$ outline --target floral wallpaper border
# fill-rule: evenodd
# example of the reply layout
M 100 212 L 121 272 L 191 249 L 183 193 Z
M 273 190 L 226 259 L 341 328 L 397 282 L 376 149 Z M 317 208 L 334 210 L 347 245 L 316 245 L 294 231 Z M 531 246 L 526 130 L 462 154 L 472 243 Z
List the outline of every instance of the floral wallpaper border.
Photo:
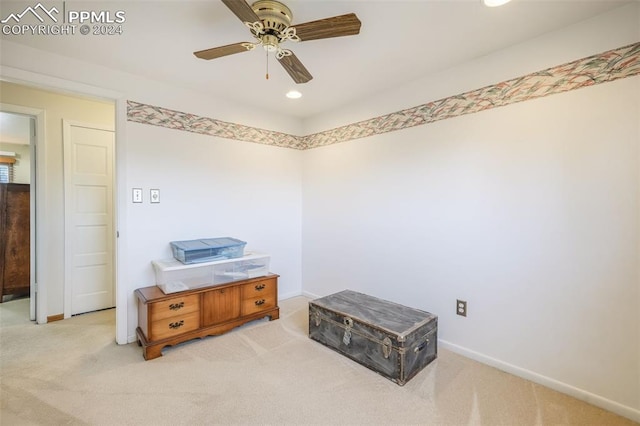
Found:
M 306 149 L 300 137 L 284 133 L 267 130 L 224 121 L 140 103 L 127 100 L 127 117 L 128 121 L 154 125 L 171 129 L 180 130 L 243 141 L 297 149 Z
M 195 115 L 140 103 L 128 101 L 127 117 L 129 121 L 237 140 L 296 149 L 309 149 L 385 133 L 521 102 L 624 78 L 640 74 L 640 42 L 629 45 L 524 76 L 396 112 L 306 136 L 296 136 Z

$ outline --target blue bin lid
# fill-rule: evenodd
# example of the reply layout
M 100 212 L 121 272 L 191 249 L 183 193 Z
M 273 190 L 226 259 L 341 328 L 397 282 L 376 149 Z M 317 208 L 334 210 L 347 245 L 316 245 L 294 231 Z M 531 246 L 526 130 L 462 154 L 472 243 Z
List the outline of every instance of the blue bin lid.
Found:
M 233 238 L 227 237 L 223 237 L 219 238 L 215 238 L 192 240 L 181 241 L 177 241 L 171 242 L 171 245 L 183 250 L 194 250 L 223 248 L 228 247 L 242 245 L 246 244 L 246 242 Z

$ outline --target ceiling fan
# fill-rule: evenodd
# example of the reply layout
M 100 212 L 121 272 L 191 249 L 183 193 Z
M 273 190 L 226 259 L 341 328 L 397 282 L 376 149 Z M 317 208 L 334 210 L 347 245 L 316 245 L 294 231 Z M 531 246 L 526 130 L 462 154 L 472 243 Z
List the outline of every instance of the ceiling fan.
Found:
M 357 16 L 353 13 L 332 17 L 291 26 L 292 14 L 289 8 L 280 2 L 272 0 L 257 0 L 251 6 L 244 0 L 221 0 L 248 28 L 256 42 L 242 42 L 194 52 L 195 56 L 202 59 L 209 60 L 233 54 L 249 51 L 258 46 L 263 46 L 267 53 L 274 52 L 278 61 L 297 84 L 309 82 L 313 77 L 291 50 L 282 48 L 280 44 L 289 40 L 296 42 L 353 35 L 359 34 L 361 23 Z

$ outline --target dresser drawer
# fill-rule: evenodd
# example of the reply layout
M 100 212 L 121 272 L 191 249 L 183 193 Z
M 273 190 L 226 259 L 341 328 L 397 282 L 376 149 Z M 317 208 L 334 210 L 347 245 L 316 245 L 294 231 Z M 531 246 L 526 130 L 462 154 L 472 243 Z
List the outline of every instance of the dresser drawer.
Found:
M 200 325 L 200 313 L 198 311 L 154 321 L 152 322 L 149 339 L 153 341 L 160 340 L 194 330 L 198 329 Z
M 272 308 L 276 306 L 276 298 L 274 294 L 265 294 L 265 295 L 251 299 L 244 299 L 242 302 L 242 315 L 248 315 Z
M 246 284 L 242 286 L 242 300 L 260 298 L 275 296 L 277 291 L 277 283 L 276 279 L 269 279 L 257 282 Z
M 152 322 L 167 318 L 178 316 L 182 316 L 186 314 L 199 311 L 200 295 L 196 294 L 178 297 L 177 297 L 151 304 L 150 309 L 150 318 Z

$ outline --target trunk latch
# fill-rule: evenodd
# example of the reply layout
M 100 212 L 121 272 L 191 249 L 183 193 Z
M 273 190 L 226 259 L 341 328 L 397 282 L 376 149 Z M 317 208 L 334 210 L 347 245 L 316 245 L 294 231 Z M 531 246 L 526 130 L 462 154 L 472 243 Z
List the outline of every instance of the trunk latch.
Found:
M 345 326 L 345 330 L 343 338 L 343 342 L 345 345 L 349 345 L 351 340 L 351 329 L 353 326 L 353 322 L 352 318 L 348 317 L 345 317 L 343 321 L 343 322 Z
M 385 359 L 388 359 L 391 353 L 392 349 L 392 343 L 390 338 L 386 336 L 382 343 L 383 354 Z

